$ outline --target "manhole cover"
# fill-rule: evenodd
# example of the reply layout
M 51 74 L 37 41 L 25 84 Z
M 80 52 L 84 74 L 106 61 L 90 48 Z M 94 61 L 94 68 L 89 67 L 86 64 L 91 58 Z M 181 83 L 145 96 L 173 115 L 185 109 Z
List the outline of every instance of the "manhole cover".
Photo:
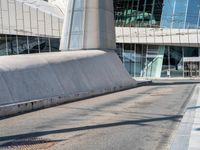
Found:
M 29 139 L 25 139 L 15 140 L 11 142 L 6 143 L 0 146 L 0 149 L 11 150 L 42 150 L 47 149 L 51 147 L 57 143 L 61 141 L 59 140 L 52 140 L 40 138 L 27 138 Z

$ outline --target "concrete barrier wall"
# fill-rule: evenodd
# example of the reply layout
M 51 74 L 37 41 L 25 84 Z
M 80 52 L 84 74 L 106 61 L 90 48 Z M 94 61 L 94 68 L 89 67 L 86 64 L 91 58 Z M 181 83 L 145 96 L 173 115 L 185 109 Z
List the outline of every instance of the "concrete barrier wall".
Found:
M 75 51 L 38 54 L 29 55 L 7 56 L 0 57 L 0 116 L 10 115 L 11 114 L 46 107 L 65 102 L 79 99 L 92 96 L 132 87 L 136 85 L 136 81 L 131 78 L 123 66 L 117 55 L 113 52 L 108 52 L 95 50 L 93 51 Z M 36 106 L 30 106 L 30 102 Z M 13 113 L 12 112 L 10 108 L 14 108 Z M 9 107 L 9 112 L 7 112 Z

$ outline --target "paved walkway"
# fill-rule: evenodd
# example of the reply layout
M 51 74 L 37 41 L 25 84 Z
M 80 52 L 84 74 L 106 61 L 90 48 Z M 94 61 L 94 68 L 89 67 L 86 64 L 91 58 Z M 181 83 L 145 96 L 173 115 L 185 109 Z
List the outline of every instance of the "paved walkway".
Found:
M 0 149 L 4 150 L 9 149 L 38 149 L 61 150 L 134 150 L 162 150 L 169 149 L 171 142 L 171 138 L 174 134 L 182 118 L 182 115 L 193 91 L 197 83 L 192 81 L 185 83 L 181 81 L 178 82 L 168 81 L 157 82 L 156 83 L 127 90 L 96 97 L 59 106 L 32 112 L 17 116 L 0 120 Z
M 172 143 L 171 150 L 200 150 L 200 84 L 198 84 L 195 88 L 193 93 L 189 104 L 185 111 L 185 113 L 180 125 L 179 126 L 175 137 Z

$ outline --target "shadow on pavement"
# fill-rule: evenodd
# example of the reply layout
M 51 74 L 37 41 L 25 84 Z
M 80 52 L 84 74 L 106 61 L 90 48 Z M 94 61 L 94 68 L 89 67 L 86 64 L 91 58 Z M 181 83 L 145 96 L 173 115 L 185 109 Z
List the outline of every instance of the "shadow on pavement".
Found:
M 144 119 L 134 120 L 130 120 L 113 123 L 104 124 L 94 125 L 85 126 L 72 128 L 63 129 L 57 130 L 47 131 L 35 132 L 22 134 L 7 136 L 0 137 L 0 142 L 11 140 L 30 138 L 34 138 L 51 134 L 55 134 L 71 132 L 81 131 L 94 129 L 105 128 L 113 127 L 117 126 L 134 125 L 146 126 L 149 125 L 145 123 L 149 123 L 159 121 L 164 121 L 169 120 L 177 122 L 178 120 L 179 122 L 182 117 L 182 115 L 174 115 L 172 116 L 160 117 L 156 118 Z M 0 145 L 0 149 L 2 146 L 3 145 Z
M 199 131 L 200 131 L 200 128 L 197 128 L 194 130 Z
M 188 107 L 187 109 L 199 109 L 200 107 L 200 106 L 196 106 L 192 107 Z
M 165 82 L 159 81 L 161 82 L 154 82 L 151 84 L 149 85 L 154 86 L 159 86 L 172 85 L 180 85 L 193 84 L 199 84 L 200 82 L 200 81 L 193 82 L 189 81 L 175 81 Z

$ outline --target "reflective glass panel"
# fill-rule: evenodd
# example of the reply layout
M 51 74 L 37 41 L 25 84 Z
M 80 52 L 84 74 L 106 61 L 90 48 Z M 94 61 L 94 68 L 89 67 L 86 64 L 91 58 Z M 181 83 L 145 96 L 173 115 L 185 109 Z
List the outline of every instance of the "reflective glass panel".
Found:
M 17 46 L 16 35 L 7 35 L 7 39 L 8 53 L 9 55 L 13 55 L 18 54 L 17 50 Z
M 1 34 L 0 37 L 0 57 L 2 55 L 6 55 L 7 54 L 6 47 L 6 39 L 5 35 Z
M 28 52 L 27 38 L 28 37 L 22 36 L 18 36 L 18 46 L 19 54 L 28 54 L 29 50 Z
M 186 22 L 187 28 L 196 28 L 200 25 L 199 24 L 198 20 L 200 16 L 199 17 L 200 5 L 200 0 L 190 0 L 188 6 L 187 17 Z
M 54 52 L 59 51 L 60 39 L 56 38 L 52 38 L 50 39 L 51 51 Z
M 150 27 L 155 26 L 153 27 L 158 27 L 160 26 L 160 22 L 162 10 L 163 4 L 162 6 L 163 0 L 114 0 L 114 8 L 115 22 L 116 26 L 121 27 L 131 27 L 129 26 L 136 27 Z
M 29 41 L 30 53 L 39 53 L 39 48 L 38 41 L 38 37 L 29 37 Z

